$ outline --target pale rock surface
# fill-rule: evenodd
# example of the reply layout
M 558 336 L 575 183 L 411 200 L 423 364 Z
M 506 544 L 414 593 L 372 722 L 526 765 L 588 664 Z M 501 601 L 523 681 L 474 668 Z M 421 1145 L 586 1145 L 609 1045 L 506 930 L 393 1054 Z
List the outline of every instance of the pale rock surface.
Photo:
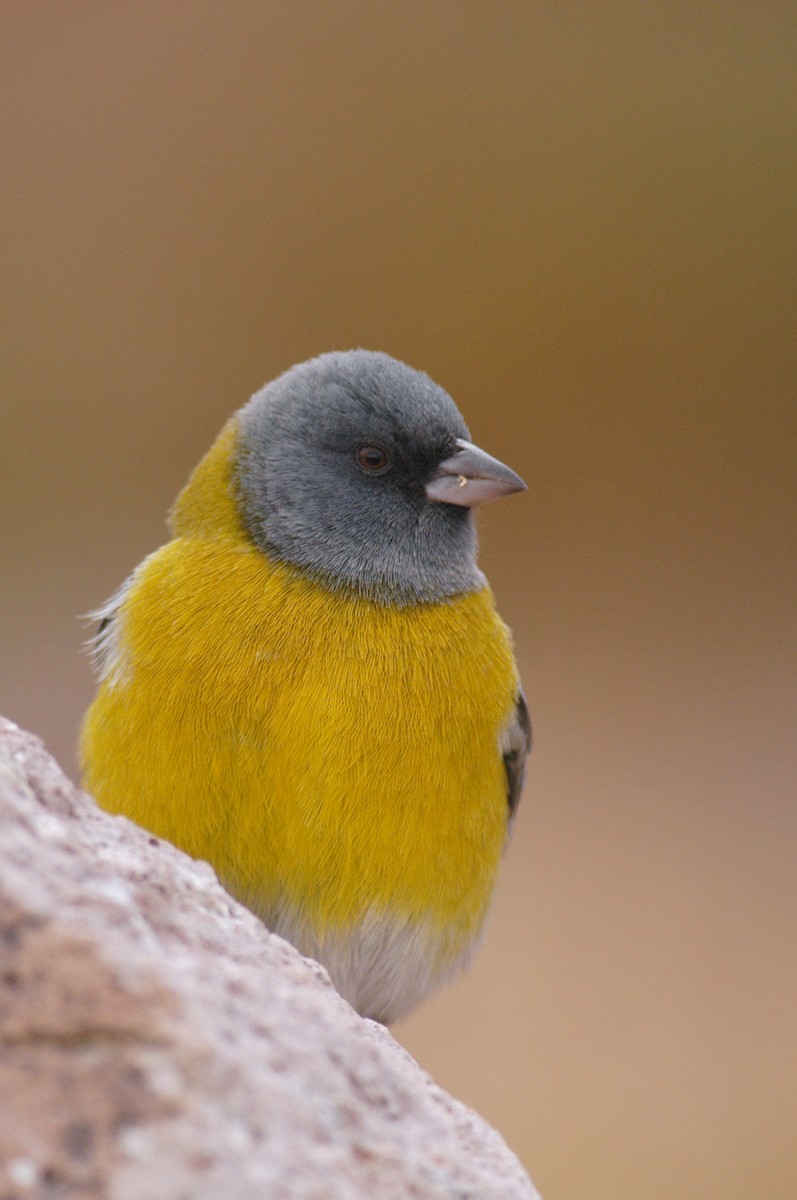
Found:
M 38 740 L 0 718 L 0 1199 L 53 1200 L 404 1200 L 534 1200 L 538 1193 L 499 1135 L 475 1114 L 437 1088 L 383 1027 L 359 1017 L 334 991 L 324 970 L 273 935 L 223 891 L 211 870 L 121 818 L 107 816 L 65 778 Z

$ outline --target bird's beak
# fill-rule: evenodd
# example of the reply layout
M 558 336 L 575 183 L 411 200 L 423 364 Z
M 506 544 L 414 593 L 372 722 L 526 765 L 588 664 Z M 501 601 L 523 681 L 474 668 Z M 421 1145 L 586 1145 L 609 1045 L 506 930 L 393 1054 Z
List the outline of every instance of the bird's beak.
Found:
M 525 489 L 526 485 L 518 475 L 504 464 L 471 443 L 461 439 L 457 439 L 455 452 L 441 462 L 425 489 L 427 498 L 432 501 L 468 507 L 474 507 L 491 500 Z

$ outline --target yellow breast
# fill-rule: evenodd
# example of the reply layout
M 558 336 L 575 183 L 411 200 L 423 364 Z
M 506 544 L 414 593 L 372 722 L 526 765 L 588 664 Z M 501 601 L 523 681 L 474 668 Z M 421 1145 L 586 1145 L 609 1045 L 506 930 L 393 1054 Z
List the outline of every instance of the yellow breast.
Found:
M 488 589 L 439 604 L 394 608 L 328 590 L 256 549 L 241 527 L 233 499 L 232 459 L 237 431 L 233 420 L 195 473 L 177 504 L 173 519 L 175 538 L 140 566 L 121 598 L 110 664 L 84 725 L 82 745 L 86 785 L 106 809 L 123 813 L 213 865 L 230 890 L 262 914 L 294 905 L 319 933 L 350 927 L 367 912 L 379 911 L 448 928 L 464 944 L 478 928 L 488 901 L 507 828 L 506 786 L 498 739 L 513 709 L 517 680 L 509 638 Z

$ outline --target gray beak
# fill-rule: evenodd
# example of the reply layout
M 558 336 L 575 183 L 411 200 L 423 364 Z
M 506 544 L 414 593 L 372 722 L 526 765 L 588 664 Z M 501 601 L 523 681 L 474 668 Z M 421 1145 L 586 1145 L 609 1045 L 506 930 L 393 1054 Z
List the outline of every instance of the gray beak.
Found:
M 518 475 L 503 463 L 469 442 L 457 438 L 457 450 L 441 462 L 425 489 L 428 500 L 468 507 L 474 507 L 491 500 L 525 489 L 526 485 Z

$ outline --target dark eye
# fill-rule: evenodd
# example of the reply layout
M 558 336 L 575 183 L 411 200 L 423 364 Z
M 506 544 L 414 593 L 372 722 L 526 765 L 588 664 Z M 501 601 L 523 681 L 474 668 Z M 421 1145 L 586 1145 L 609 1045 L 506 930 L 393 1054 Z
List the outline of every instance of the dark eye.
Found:
M 389 464 L 388 454 L 379 447 L 367 445 L 359 448 L 356 453 L 356 460 L 359 466 L 365 471 L 372 474 L 377 474 L 383 472 Z

